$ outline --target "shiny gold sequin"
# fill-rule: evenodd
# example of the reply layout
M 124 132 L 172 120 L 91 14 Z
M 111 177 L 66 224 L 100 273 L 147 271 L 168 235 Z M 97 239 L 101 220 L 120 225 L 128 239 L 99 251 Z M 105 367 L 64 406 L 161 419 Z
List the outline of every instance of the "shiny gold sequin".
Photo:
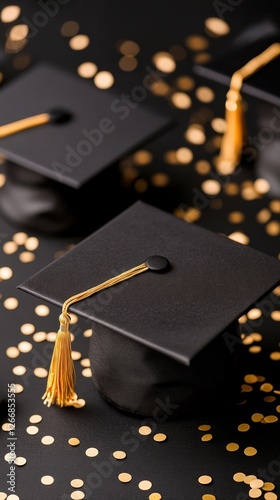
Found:
M 271 482 L 265 482 L 262 488 L 265 491 L 273 491 L 275 488 L 275 484 Z
M 15 366 L 12 370 L 15 375 L 20 376 L 24 375 L 26 372 L 26 367 L 21 365 L 17 365 L 19 366 Z
M 46 340 L 49 342 L 55 342 L 57 334 L 57 332 L 49 332 L 47 333 L 46 334 Z
M 80 76 L 84 78 L 93 78 L 96 73 L 97 73 L 98 69 L 97 65 L 92 62 L 85 62 L 81 64 L 80 64 L 77 70 L 77 71 L 79 75 Z
M 47 435 L 45 436 L 43 436 L 41 440 L 42 444 L 46 445 L 50 445 L 53 444 L 54 440 L 53 436 Z
M 3 280 L 8 280 L 12 277 L 13 273 L 12 269 L 9 267 L 5 266 L 5 267 L 0 268 L 0 281 Z
M 85 493 L 79 490 L 75 490 L 77 491 L 72 492 L 70 496 L 72 500 L 80 500 L 84 499 L 85 495 Z
M 153 63 L 157 69 L 166 73 L 172 73 L 176 68 L 176 64 L 174 59 L 170 53 L 161 51 L 163 52 L 158 52 L 154 55 L 152 59 Z
M 264 484 L 264 482 L 260 479 L 253 479 L 250 483 L 250 487 L 253 488 L 262 488 Z
M 72 351 L 71 354 L 72 360 L 79 360 L 82 356 L 81 352 L 77 351 Z
M 245 374 L 244 381 L 248 384 L 253 384 L 257 382 L 258 382 L 258 377 L 256 375 L 252 374 L 247 374 L 246 376 Z
M 18 245 L 24 245 L 28 237 L 28 235 L 26 233 L 22 232 L 18 232 L 14 234 L 12 240 Z
M 74 446 L 78 446 L 80 444 L 80 440 L 78 438 L 72 437 L 74 438 L 70 438 L 68 441 L 69 445 Z
M 133 71 L 135 70 L 138 64 L 138 62 L 136 58 L 135 57 L 127 56 L 122 56 L 119 61 L 118 63 L 121 70 L 124 71 L 128 72 Z
M 234 452 L 238 450 L 239 449 L 239 445 L 237 443 L 231 442 L 232 443 L 228 443 L 226 446 L 227 451 Z
M 211 179 L 206 179 L 201 185 L 202 188 L 204 192 L 210 196 L 214 196 L 218 194 L 221 190 L 221 185 L 218 181 Z
M 0 500 L 6 500 L 7 498 L 7 494 L 3 492 L 0 492 Z
M 275 493 L 269 492 L 265 493 L 264 496 L 265 500 L 277 500 L 278 496 Z
M 263 399 L 264 401 L 270 403 L 275 401 L 276 399 L 276 397 L 274 396 L 265 396 Z
M 139 434 L 146 436 L 150 434 L 151 434 L 152 430 L 151 427 L 147 426 L 141 426 L 138 430 Z
M 31 351 L 33 347 L 33 346 L 30 342 L 24 341 L 23 341 L 18 344 L 18 348 L 21 353 L 27 353 Z
M 278 310 L 274 310 L 276 311 L 272 311 L 271 314 L 271 319 L 273 319 L 275 321 L 280 321 L 280 311 Z
M 24 389 L 23 385 L 22 385 L 18 383 L 16 383 L 14 387 L 14 392 L 15 394 L 19 394 L 23 392 L 24 390 Z
M 75 51 L 82 50 L 83 50 L 89 45 L 90 41 L 89 37 L 87 35 L 81 34 L 80 34 L 73 36 L 69 41 L 69 45 L 72 50 L 77 50 Z
M 262 178 L 258 178 L 254 183 L 254 187 L 256 191 L 260 194 L 266 194 L 270 189 L 270 185 L 268 181 L 266 179 Z
M 251 416 L 251 420 L 254 422 L 260 422 L 264 417 L 264 415 L 260 413 L 255 413 Z
M 88 329 L 84 331 L 83 334 L 84 337 L 89 338 L 91 337 L 93 333 L 92 329 Z
M 1 427 L 4 432 L 9 432 L 9 431 L 14 429 L 15 428 L 14 424 L 8 422 L 4 422 L 6 423 L 3 423 Z
M 6 299 L 5 299 L 3 303 L 3 305 L 6 309 L 11 310 L 15 310 L 18 306 L 19 305 L 18 300 L 14 297 L 10 297 Z
M 198 482 L 201 484 L 208 484 L 212 483 L 212 477 L 208 475 L 202 475 L 198 478 Z
M 207 431 L 211 429 L 211 425 L 206 424 L 202 424 L 198 426 L 198 430 L 203 431 Z
M 201 437 L 201 441 L 206 442 L 211 441 L 213 439 L 213 435 L 211 434 L 205 434 Z
M 185 139 L 189 142 L 196 145 L 200 145 L 204 143 L 206 139 L 205 133 L 203 127 L 197 124 L 193 124 L 189 126 L 184 135 Z
M 262 313 L 262 311 L 258 308 L 252 308 L 249 312 L 248 310 L 247 317 L 251 320 L 255 320 L 261 317 Z
M 216 500 L 216 497 L 214 495 L 210 494 L 205 494 L 203 495 L 202 496 L 202 500 Z
M 249 497 L 252 498 L 258 498 L 262 496 L 262 491 L 258 488 L 254 488 L 249 491 Z
M 280 232 L 280 222 L 275 220 L 272 220 L 266 224 L 265 229 L 269 236 L 279 236 Z
M 242 384 L 241 386 L 242 392 L 251 392 L 253 391 L 253 387 L 250 385 L 246 384 Z
M 67 21 L 62 25 L 61 30 L 60 32 L 62 36 L 69 37 L 71 37 L 77 34 L 80 28 L 79 29 L 79 24 L 75 21 Z
M 268 222 L 271 217 L 271 212 L 267 208 L 263 208 L 263 209 L 259 211 L 256 215 L 256 219 L 258 223 L 264 224 Z
M 191 106 L 192 102 L 191 99 L 186 93 L 182 92 L 176 92 L 172 94 L 171 99 L 172 104 L 179 109 L 187 109 Z
M 14 461 L 16 457 L 16 455 L 11 453 L 6 453 L 4 457 L 5 461 L 10 462 L 14 462 Z
M 273 351 L 275 352 L 271 352 L 270 355 L 270 359 L 274 361 L 279 361 L 280 359 L 280 351 Z
M 43 342 L 47 337 L 47 333 L 42 331 L 40 331 L 35 333 L 34 333 L 33 337 L 32 337 L 35 342 Z
M 90 362 L 89 358 L 85 358 L 81 360 L 80 363 L 83 367 L 90 367 Z
M 193 154 L 191 150 L 189 148 L 185 147 L 180 147 L 182 148 L 178 148 L 178 149 L 175 153 L 175 155 L 177 162 L 184 164 L 190 163 L 191 162 L 193 158 Z
M 242 212 L 234 211 L 236 212 L 231 212 L 228 216 L 228 220 L 233 224 L 239 224 L 243 222 L 245 218 L 244 214 Z
M 236 482 L 244 482 L 245 477 L 246 477 L 244 473 L 242 472 L 238 472 L 233 475 L 233 480 Z
M 245 477 L 244 482 L 245 483 L 249 485 L 250 485 L 250 483 L 254 480 L 258 478 L 254 475 L 249 475 Z
M 46 475 L 41 477 L 41 483 L 45 485 L 49 485 L 53 484 L 54 480 L 54 478 L 50 475 Z
M 112 74 L 108 71 L 101 71 L 97 73 L 94 78 L 94 84 L 100 89 L 106 89 L 111 88 L 114 83 L 114 78 Z
M 195 169 L 197 173 L 201 175 L 205 175 L 209 173 L 211 169 L 211 166 L 209 162 L 205 160 L 198 160 L 195 164 Z
M 23 263 L 29 263 L 34 261 L 35 259 L 36 258 L 34 253 L 32 252 L 26 251 L 19 253 L 19 260 Z
M 75 488 L 79 488 L 83 486 L 84 485 L 84 481 L 81 479 L 73 479 L 72 481 L 71 479 L 70 485 Z
M 33 324 L 29 323 L 24 323 L 26 324 L 22 324 L 20 330 L 22 334 L 27 335 L 33 334 L 35 330 L 35 326 Z
M 238 431 L 242 432 L 246 432 L 250 429 L 250 425 L 246 423 L 242 423 L 244 424 L 240 424 L 238 427 Z
M 92 372 L 90 368 L 84 368 L 82 371 L 82 375 L 87 378 L 90 378 L 92 376 Z
M 152 493 L 149 496 L 149 500 L 161 500 L 162 498 L 161 494 L 156 492 Z
M 27 463 L 27 459 L 24 457 L 16 457 L 16 460 L 15 458 L 14 463 L 18 466 L 23 466 Z
M 7 357 L 14 359 L 15 358 L 19 356 L 20 352 L 18 348 L 14 346 L 11 346 L 6 349 L 6 353 Z
M 43 304 L 41 304 L 35 307 L 35 314 L 41 317 L 44 317 L 49 315 L 50 313 L 50 308 L 47 306 Z
M 132 479 L 132 478 L 131 474 L 127 473 L 123 472 L 125 473 L 120 473 L 118 476 L 119 481 L 123 483 L 127 483 L 131 481 Z
M 8 5 L 1 10 L 0 19 L 3 23 L 10 23 L 14 21 L 19 17 L 21 10 L 19 6 L 17 5 Z
M 271 392 L 273 389 L 273 385 L 269 383 L 264 383 L 260 386 L 260 390 L 264 392 Z
M 168 185 L 170 181 L 170 179 L 168 175 L 162 172 L 158 172 L 158 173 L 153 174 L 150 179 L 151 184 L 154 186 L 158 188 L 162 188 Z
M 198 100 L 199 100 L 204 103 L 207 103 L 212 102 L 215 96 L 214 92 L 211 88 L 204 86 L 202 86 L 197 88 L 195 93 Z
M 194 51 L 201 51 L 207 49 L 209 45 L 209 43 L 205 36 L 198 35 L 190 35 L 185 39 L 185 43 L 188 48 Z
M 274 423 L 278 421 L 278 417 L 275 415 L 269 415 L 264 417 L 264 421 L 267 423 Z
M 39 432 L 39 428 L 37 426 L 31 425 L 33 426 L 29 426 L 26 428 L 26 432 L 30 435 L 35 435 Z
M 125 452 L 121 450 L 116 450 L 118 451 L 113 452 L 113 457 L 118 460 L 122 460 L 126 458 L 126 454 Z
M 33 251 L 37 249 L 39 245 L 39 241 L 37 237 L 28 237 L 24 244 L 25 248 L 29 251 Z
M 188 91 L 192 90 L 194 88 L 195 84 L 194 80 L 191 77 L 183 75 L 184 76 L 179 76 L 176 80 L 177 87 L 181 90 Z
M 164 442 L 167 438 L 167 436 L 163 433 L 158 433 L 153 436 L 153 440 L 157 442 Z
M 40 423 L 42 420 L 42 416 L 38 414 L 35 414 L 31 416 L 30 415 L 29 422 L 33 424 Z
M 215 37 L 218 37 L 227 35 L 230 31 L 230 27 L 227 22 L 222 19 L 218 17 L 210 17 L 206 19 L 204 23 L 206 31 L 209 35 L 211 35 Z
M 152 485 L 152 482 L 148 480 L 143 480 L 139 482 L 138 487 L 141 490 L 146 491 L 150 489 L 151 489 Z
M 249 351 L 250 352 L 254 354 L 258 354 L 257 353 L 261 352 L 262 349 L 261 346 L 252 346 L 248 349 Z
M 257 449 L 253 447 L 249 447 L 251 446 L 247 447 L 244 450 L 244 454 L 247 456 L 253 456 L 257 453 Z
M 13 241 L 8 241 L 3 244 L 3 252 L 8 255 L 15 253 L 17 251 L 18 247 L 17 243 Z
M 237 232 L 234 232 L 229 235 L 228 234 L 228 238 L 232 240 L 242 244 L 247 245 L 250 243 L 249 237 L 243 233 L 239 231 L 235 231 Z
M 99 454 L 99 450 L 96 448 L 94 447 L 90 447 L 92 448 L 88 448 L 85 452 L 85 454 L 89 457 L 94 457 L 98 455 Z
M 280 406 L 279 404 L 276 408 L 276 411 L 280 413 Z

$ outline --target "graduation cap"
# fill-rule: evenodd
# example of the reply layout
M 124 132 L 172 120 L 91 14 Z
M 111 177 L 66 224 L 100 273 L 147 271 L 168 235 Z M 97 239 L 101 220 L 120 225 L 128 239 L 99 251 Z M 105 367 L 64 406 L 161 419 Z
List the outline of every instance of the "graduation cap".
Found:
M 225 402 L 227 393 L 235 397 L 240 387 L 240 362 L 242 351 L 238 318 L 274 288 L 280 280 L 280 262 L 275 258 L 231 240 L 226 237 L 182 220 L 167 212 L 139 200 L 78 244 L 71 250 L 19 285 L 20 289 L 61 308 L 60 325 L 50 367 L 44 402 L 61 406 L 78 405 L 74 386 L 75 372 L 71 358 L 71 343 L 68 327 L 72 311 L 93 322 L 93 334 L 90 340 L 89 353 L 94 384 L 102 396 L 120 409 L 151 416 L 158 402 L 170 401 L 174 406 L 174 414 L 192 412 L 220 396 Z
M 164 131 L 173 124 L 170 117 L 155 111 L 149 100 L 148 84 L 153 80 L 154 75 L 147 73 L 145 80 L 146 88 L 138 86 L 135 93 L 135 103 L 130 95 L 115 90 L 101 90 L 96 88 L 89 82 L 66 70 L 46 62 L 42 62 L 35 65 L 3 86 L 0 93 L 0 155 L 6 159 L 6 182 L 1 192 L 0 207 L 4 215 L 18 225 L 41 231 L 55 233 L 76 225 L 80 231 L 86 212 L 91 211 L 86 224 L 86 230 L 96 227 L 129 204 L 125 199 L 124 192 L 117 193 L 121 178 L 117 164 L 119 160 Z M 101 196 L 104 200 L 104 208 L 100 204 Z M 108 211 L 104 220 L 101 214 Z M 110 201 L 114 195 L 114 204 Z
M 210 62 L 203 65 L 196 65 L 193 70 L 199 74 L 226 86 L 225 99 L 225 110 L 226 130 L 222 138 L 221 146 L 216 165 L 219 171 L 226 174 L 231 173 L 241 164 L 254 166 L 257 176 L 265 178 L 270 182 L 270 195 L 280 195 L 280 171 L 278 162 L 280 147 L 280 97 L 278 79 L 280 64 L 280 27 L 266 19 L 237 34 L 228 48 Z

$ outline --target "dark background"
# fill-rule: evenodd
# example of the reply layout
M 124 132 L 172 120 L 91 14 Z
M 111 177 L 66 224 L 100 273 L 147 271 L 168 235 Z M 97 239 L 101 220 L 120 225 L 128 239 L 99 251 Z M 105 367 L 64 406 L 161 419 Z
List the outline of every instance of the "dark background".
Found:
M 150 436 L 142 440 L 136 430 L 144 419 L 121 413 L 100 399 L 90 379 L 83 377 L 81 364 L 76 361 L 78 394 L 88 402 L 81 410 L 46 408 L 41 400 L 46 380 L 34 377 L 33 370 L 36 366 L 48 367 L 52 345 L 46 341 L 41 344 L 34 342 L 32 351 L 13 360 L 5 355 L 6 348 L 32 338 L 22 335 L 20 328 L 23 323 L 34 323 L 36 331 L 56 331 L 59 311 L 51 305 L 48 317 L 38 317 L 33 309 L 42 302 L 18 290 L 16 286 L 80 240 L 76 235 L 46 235 L 14 226 L 2 217 L 0 228 L 1 246 L 0 267 L 9 266 L 13 271 L 13 277 L 0 283 L 1 297 L 1 389 L 5 397 L 8 383 L 17 382 L 24 386 L 24 391 L 16 396 L 16 419 L 17 455 L 27 458 L 26 466 L 16 468 L 16 493 L 21 500 L 69 498 L 73 489 L 69 482 L 74 478 L 83 478 L 85 497 L 100 500 L 147 499 L 152 491 L 159 491 L 165 500 L 200 500 L 205 493 L 214 494 L 218 500 L 242 500 L 248 498 L 249 484 L 233 482 L 232 475 L 239 471 L 265 479 L 265 469 L 276 486 L 276 493 L 280 491 L 280 469 L 279 424 L 252 423 L 251 415 L 257 411 L 266 415 L 277 414 L 275 407 L 279 404 L 279 394 L 268 393 L 276 398 L 272 403 L 265 402 L 258 382 L 252 392 L 242 394 L 247 401 L 243 404 L 234 404 L 229 408 L 205 408 L 203 413 L 186 419 L 150 423 L 160 432 L 165 432 L 168 437 L 165 443 L 155 443 Z M 202 181 L 217 175 L 214 166 L 207 175 L 199 175 L 194 167 L 198 160 L 210 160 L 219 152 L 213 143 L 216 134 L 211 126 L 211 118 L 224 116 L 225 86 L 197 75 L 194 70 L 198 52 L 207 52 L 212 59 L 223 53 L 230 53 L 232 44 L 239 33 L 268 18 L 278 25 L 280 10 L 277 2 L 230 1 L 162 2 L 95 1 L 73 0 L 59 7 L 59 12 L 31 38 L 20 52 L 7 54 L 4 49 L 10 25 L 0 23 L 0 70 L 4 76 L 2 85 L 6 85 L 27 67 L 41 60 L 51 61 L 74 72 L 83 61 L 94 61 L 99 69 L 111 71 L 115 78 L 114 89 L 127 93 L 144 78 L 146 65 L 153 67 L 152 56 L 159 51 L 169 51 L 172 46 L 178 45 L 185 50 L 183 59 L 177 61 L 175 72 L 166 75 L 165 82 L 176 91 L 176 78 L 183 75 L 190 76 L 195 80 L 195 88 L 189 92 L 193 105 L 187 110 L 175 109 L 168 96 L 150 96 L 154 105 L 174 118 L 177 126 L 142 148 L 152 152 L 152 162 L 142 167 L 133 164 L 133 157 L 119 166 L 126 182 L 115 188 L 130 200 L 141 199 L 174 213 L 179 206 L 184 211 L 195 205 L 194 188 L 201 192 Z M 209 197 L 194 222 L 222 234 L 228 235 L 235 231 L 241 231 L 247 235 L 251 246 L 277 257 L 280 251 L 279 236 L 270 236 L 256 218 L 256 214 L 276 199 L 267 193 L 252 200 L 242 197 L 244 182 L 253 182 L 257 176 L 253 165 L 242 165 L 240 173 L 232 178 L 217 177 L 222 186 L 219 194 Z M 270 361 L 270 352 L 279 350 L 279 324 L 264 314 L 259 322 L 251 321 L 252 328 L 263 336 L 260 353 L 254 354 L 248 351 L 242 372 L 265 376 L 266 381 L 273 384 L 275 390 L 280 390 L 279 361 Z M 2 251 L 3 243 L 12 240 L 14 233 L 25 230 L 30 236 L 38 236 L 40 243 L 32 263 L 23 263 L 18 259 L 23 247 L 11 256 Z M 90 44 L 84 51 L 74 51 L 69 48 L 68 39 L 59 33 L 63 23 L 73 19 L 80 24 L 79 32 L 90 36 Z M 120 42 L 127 39 L 139 43 L 138 66 L 133 72 L 124 72 L 117 66 L 121 55 L 118 49 Z M 231 33 L 223 37 L 213 37 L 206 33 L 204 22 L 209 17 L 221 17 L 222 12 L 216 7 L 224 10 L 224 20 L 230 25 Z M 188 144 L 183 135 L 189 124 L 198 121 L 202 115 L 207 140 L 203 145 Z M 172 165 L 165 161 L 165 152 L 188 146 L 194 154 L 192 163 Z M 83 359 L 88 356 L 88 340 L 81 333 L 92 325 L 80 318 L 75 328 L 75 350 L 81 351 Z M 33 17 L 42 8 L 39 2 L 27 1 L 18 3 L 22 10 L 16 25 L 23 16 L 34 25 Z M 186 46 L 186 37 L 199 34 L 208 41 L 208 49 L 201 51 L 193 50 Z M 196 88 L 205 85 L 213 89 L 215 96 L 211 103 L 201 103 L 195 93 Z M 37 435 L 31 436 L 26 433 L 30 415 L 40 413 L 43 418 Z M 165 188 L 155 187 L 152 176 L 158 173 L 166 173 L 170 182 Z M 0 490 L 7 493 L 6 476 L 9 465 L 1 458 Z M 197 429 L 200 424 L 209 424 L 214 438 L 209 442 L 201 442 L 202 432 Z M 128 453 L 125 462 L 110 461 L 111 452 L 122 448 Z M 232 224 L 227 216 L 234 211 L 242 212 L 246 217 L 241 224 Z M 12 311 L 5 309 L 3 302 L 7 297 L 17 297 L 19 307 Z M 130 472 L 134 479 L 128 484 L 121 484 L 116 477 L 122 471 Z M 136 485 L 143 479 L 151 480 L 154 487 L 148 492 L 140 491 Z M 239 195 L 228 197 L 226 187 L 231 181 L 238 185 Z M 196 479 L 203 474 L 212 475 L 213 483 L 207 486 L 200 485 Z M 25 365 L 28 373 L 22 377 L 15 376 L 11 370 L 17 365 Z M 39 479 L 48 473 L 56 479 L 52 486 L 43 486 Z M 1 448 L 2 458 L 7 452 L 7 434 L 1 431 Z M 85 456 L 87 447 L 97 447 L 100 454 L 94 459 Z M 40 443 L 43 435 L 52 435 L 56 440 L 50 447 Z M 246 446 L 255 446 L 259 452 L 251 458 L 242 452 Z M 241 448 L 232 454 L 225 449 L 228 442 L 237 442 Z M 106 197 L 106 186 L 104 184 L 102 212 L 114 202 Z M 252 426 L 248 432 L 240 433 L 236 427 L 245 421 Z M 79 437 L 80 445 L 72 448 L 67 442 L 70 437 Z M 133 179 L 129 183 L 125 171 L 126 164 L 133 168 Z M 258 107 L 260 103 L 248 96 L 248 109 Z M 146 180 L 144 193 L 137 191 L 138 179 Z M 247 112 L 250 131 L 258 127 Z M 273 212 L 272 219 L 279 220 L 279 214 Z M 1 8 L 10 3 L 2 1 Z

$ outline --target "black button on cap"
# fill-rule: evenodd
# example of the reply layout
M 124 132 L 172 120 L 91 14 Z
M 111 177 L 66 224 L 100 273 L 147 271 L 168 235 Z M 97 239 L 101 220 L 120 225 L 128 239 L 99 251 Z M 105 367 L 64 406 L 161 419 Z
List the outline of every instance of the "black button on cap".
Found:
M 170 264 L 167 258 L 158 255 L 154 255 L 147 258 L 145 262 L 146 266 L 152 271 L 158 272 L 166 270 L 170 267 Z

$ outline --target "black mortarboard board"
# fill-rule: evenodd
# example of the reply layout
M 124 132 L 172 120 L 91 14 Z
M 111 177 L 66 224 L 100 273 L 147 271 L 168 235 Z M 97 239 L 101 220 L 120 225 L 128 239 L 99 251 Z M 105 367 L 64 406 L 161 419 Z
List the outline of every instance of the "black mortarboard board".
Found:
M 94 383 L 102 395 L 119 408 L 151 416 L 158 400 L 164 401 L 168 399 L 183 412 L 191 411 L 218 395 L 224 399 L 228 388 L 240 383 L 238 363 L 242 343 L 239 334 L 239 325 L 237 319 L 273 289 L 280 282 L 280 263 L 277 259 L 198 226 L 185 222 L 171 214 L 143 202 L 138 201 L 64 255 L 21 284 L 19 288 L 55 305 L 61 306 L 68 297 L 105 281 L 146 261 L 148 256 L 159 255 L 169 260 L 169 268 L 159 273 L 150 270 L 71 305 L 70 311 L 93 321 L 93 335 L 90 341 L 90 357 Z
M 279 163 L 280 141 L 280 94 L 279 90 L 280 48 L 277 55 L 273 60 L 269 60 L 243 81 L 241 93 L 246 101 L 246 121 L 247 135 L 241 160 L 242 164 L 254 168 L 257 177 L 266 178 L 270 184 L 269 195 L 274 196 L 280 196 L 280 172 Z M 194 66 L 194 71 L 198 74 L 218 83 L 225 85 L 224 98 L 226 102 L 226 94 L 229 87 L 232 75 L 254 58 L 261 54 L 274 44 L 280 44 L 280 26 L 268 15 L 261 20 L 256 21 L 242 31 L 233 36 L 228 44 L 224 46 L 219 55 L 205 64 L 198 64 Z
M 103 90 L 96 88 L 92 84 L 67 70 L 42 61 L 4 85 L 0 93 L 0 126 L 43 113 L 49 113 L 53 119 L 49 123 L 16 133 L 0 139 L 0 153 L 7 161 L 7 181 L 1 193 L 1 206 L 4 213 L 18 224 L 48 232 L 58 232 L 71 225 L 78 218 L 82 219 L 87 209 L 91 212 L 87 227 L 105 210 L 96 200 L 102 196 L 106 205 L 117 207 L 119 198 L 117 188 L 120 176 L 116 165 L 121 158 L 151 140 L 171 125 L 171 117 L 155 110 L 149 98 L 148 84 L 155 77 L 147 72 L 145 80 L 147 87 L 139 85 L 129 96 L 120 90 L 114 89 Z M 110 202 L 114 193 L 114 203 Z M 128 104 L 129 98 L 133 105 Z M 133 101 L 134 94 L 137 102 Z

